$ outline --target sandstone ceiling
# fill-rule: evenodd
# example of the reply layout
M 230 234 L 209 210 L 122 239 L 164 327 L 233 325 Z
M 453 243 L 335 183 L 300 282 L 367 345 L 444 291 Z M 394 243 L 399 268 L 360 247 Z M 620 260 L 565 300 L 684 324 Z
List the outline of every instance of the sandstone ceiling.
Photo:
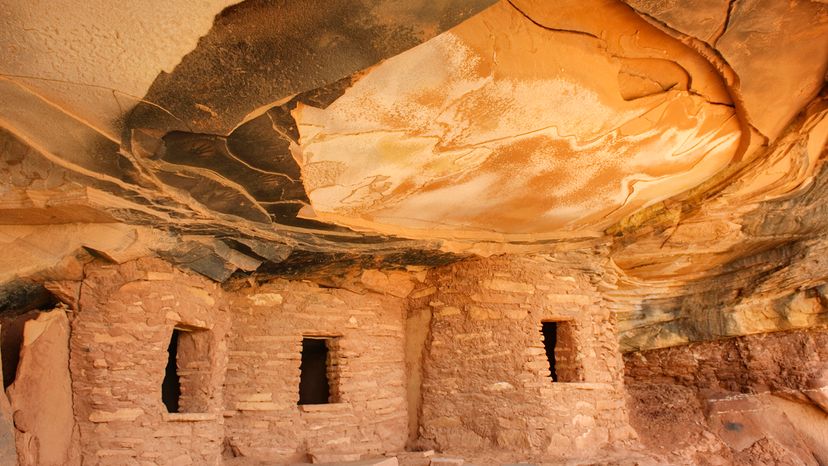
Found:
M 620 317 L 627 350 L 825 322 L 826 194 L 828 4 L 821 1 L 736 0 L 664 1 L 417 0 L 335 1 L 152 2 L 114 8 L 103 2 L 2 1 L 0 20 L 0 174 L 0 242 L 10 251 L 2 261 L 3 302 L 29 291 L 21 282 L 72 271 L 71 258 L 95 253 L 116 261 L 154 253 L 223 282 L 237 272 L 324 277 L 327 281 L 351 267 L 438 265 L 472 255 L 586 249 L 605 256 L 607 272 L 602 282 Z

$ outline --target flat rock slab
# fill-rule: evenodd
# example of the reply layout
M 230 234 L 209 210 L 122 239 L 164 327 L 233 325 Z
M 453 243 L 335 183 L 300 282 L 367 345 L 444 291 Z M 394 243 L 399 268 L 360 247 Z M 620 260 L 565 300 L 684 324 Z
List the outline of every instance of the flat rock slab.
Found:
M 354 461 L 335 462 L 319 463 L 313 463 L 315 464 L 319 464 L 323 466 L 398 466 L 399 463 L 396 457 L 381 457 L 383 458 L 378 458 Z
M 465 460 L 461 458 L 447 457 L 437 457 L 435 458 L 431 458 L 430 464 L 433 466 L 460 466 L 464 464 Z
M 68 346 L 69 322 L 65 312 L 61 308 L 52 311 L 40 313 L 37 318 L 26 322 L 16 379 L 7 391 L 13 412 L 14 423 L 17 428 L 16 438 L 19 465 L 66 465 L 79 464 L 72 406 L 71 382 L 68 367 L 69 350 Z

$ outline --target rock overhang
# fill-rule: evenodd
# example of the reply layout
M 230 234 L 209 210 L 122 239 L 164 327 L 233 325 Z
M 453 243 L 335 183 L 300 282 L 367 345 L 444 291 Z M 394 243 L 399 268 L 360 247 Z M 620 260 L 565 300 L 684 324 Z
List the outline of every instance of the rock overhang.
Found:
M 549 20 L 542 5 L 531 5 L 540 12 L 538 21 L 513 4 L 502 2 L 446 32 L 367 71 L 325 110 L 301 103 L 293 113 L 300 137 L 294 153 L 301 167 L 314 217 L 353 228 L 419 238 L 462 238 L 474 240 L 545 239 L 574 231 L 597 234 L 636 210 L 695 186 L 728 165 L 736 156 L 741 130 L 724 85 L 710 64 L 701 63 L 698 56 L 633 14 L 630 25 L 611 16 L 578 29 L 564 29 L 566 18 L 578 16 L 583 6 L 565 3 L 556 7 L 557 17 Z M 651 48 L 660 38 L 660 49 Z
M 90 252 L 117 262 L 138 254 L 156 254 L 222 282 L 236 273 L 307 277 L 334 285 L 358 268 L 439 266 L 474 255 L 592 249 L 618 277 L 607 291 L 635 340 L 651 346 L 661 331 L 671 342 L 710 336 L 680 322 L 706 320 L 688 309 L 711 298 L 724 307 L 744 305 L 743 292 L 779 287 L 774 296 L 796 301 L 826 281 L 817 259 L 823 243 L 821 207 L 826 133 L 825 56 L 828 21 L 823 2 L 706 2 L 691 11 L 678 4 L 607 1 L 546 3 L 537 1 L 422 2 L 330 3 L 314 8 L 248 0 L 232 6 L 218 2 L 192 15 L 199 20 L 181 33 L 188 47 L 163 45 L 174 27 L 148 41 L 160 55 L 142 62 L 141 73 L 126 81 L 132 61 L 104 65 L 67 54 L 54 64 L 58 76 L 42 70 L 57 49 L 45 49 L 21 26 L 40 4 L 10 10 L 8 34 L 20 34 L 12 59 L 2 65 L 2 171 L 8 180 L 0 195 L 5 242 L 32 260 L 22 268 L 11 259 L 7 269 L 39 278 Z M 140 42 L 117 39 L 118 21 L 103 14 L 55 22 L 55 37 L 88 33 L 65 25 L 96 24 L 127 49 Z M 727 287 L 715 298 L 699 297 L 701 289 Z M 90 81 L 84 77 L 114 66 L 120 70 Z M 147 66 L 161 70 L 152 83 L 144 78 Z M 60 70 L 75 62 L 79 76 Z

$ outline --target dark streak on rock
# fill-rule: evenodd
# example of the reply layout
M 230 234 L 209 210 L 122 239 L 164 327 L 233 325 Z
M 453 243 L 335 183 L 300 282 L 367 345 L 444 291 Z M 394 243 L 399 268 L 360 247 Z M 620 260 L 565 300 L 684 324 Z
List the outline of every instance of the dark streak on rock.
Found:
M 164 136 L 165 150 L 160 154 L 159 159 L 172 164 L 209 170 L 238 185 L 258 201 L 269 202 L 296 200 L 307 202 L 307 197 L 300 181 L 289 176 L 282 171 L 262 171 L 251 168 L 230 155 L 223 137 L 199 134 L 174 132 Z M 284 166 L 283 171 L 293 171 L 296 166 L 295 161 L 284 159 Z M 282 154 L 275 153 L 270 156 L 278 161 Z M 248 144 L 253 145 L 256 140 L 249 140 Z
M 528 14 L 516 5 L 514 4 L 512 0 L 508 0 L 509 5 L 513 7 L 517 11 L 528 20 L 537 26 L 543 29 L 553 32 L 565 33 L 579 35 L 589 37 L 595 39 L 602 40 L 599 36 L 585 31 L 573 30 L 568 29 L 554 28 L 543 24 L 539 22 L 534 19 Z
M 408 265 L 435 267 L 445 265 L 465 259 L 470 256 L 434 251 L 428 251 L 416 249 L 408 249 L 384 254 L 368 254 L 325 252 L 317 252 L 298 250 L 294 251 L 284 260 L 278 263 L 270 262 L 263 264 L 254 275 L 257 280 L 266 281 L 274 277 L 281 277 L 295 279 L 308 279 L 324 285 L 339 286 L 346 277 L 355 274 L 364 269 L 401 269 Z
M 725 18 L 724 24 L 720 33 L 716 36 L 711 45 L 715 47 L 721 38 L 727 31 L 730 25 L 731 21 L 732 14 L 737 0 L 729 0 Z
M 283 0 L 248 0 L 228 8 L 217 16 L 211 30 L 171 73 L 160 73 L 147 94 L 123 120 L 122 147 L 103 138 L 90 154 L 56 154 L 92 173 L 88 174 L 59 170 L 67 183 L 90 186 L 136 204 L 132 206 L 92 206 L 125 223 L 147 225 L 176 234 L 211 236 L 216 242 L 184 242 L 174 251 L 160 252 L 168 260 L 222 282 L 238 268 L 232 261 L 240 255 L 245 267 L 263 260 L 274 273 L 285 272 L 300 277 L 303 265 L 316 274 L 321 258 L 333 259 L 332 270 L 347 263 L 402 266 L 411 263 L 443 263 L 457 256 L 415 249 L 438 250 L 439 243 L 352 232 L 346 228 L 296 217 L 309 200 L 301 180 L 301 172 L 290 151 L 300 137 L 291 113 L 300 103 L 324 109 L 344 93 L 362 70 L 417 45 L 494 4 L 495 0 L 413 0 L 384 11 L 382 3 L 357 0 L 312 0 L 306 3 Z M 291 96 L 290 100 L 252 119 L 253 112 Z M 110 176 L 124 183 L 96 178 L 97 174 Z
M 0 285 L 0 315 L 8 316 L 21 314 L 36 309 L 52 309 L 58 302 L 55 296 L 40 283 L 33 281 L 17 279 Z
M 755 296 L 765 294 L 766 290 L 780 288 L 779 284 L 798 283 L 805 293 L 823 303 L 822 290 L 811 291 L 807 284 L 824 282 L 828 277 L 828 263 L 818 260 L 826 254 L 828 247 L 828 208 L 823 201 L 828 195 L 828 165 L 823 165 L 812 184 L 800 195 L 765 202 L 742 219 L 742 231 L 750 240 L 733 260 L 718 267 L 702 279 L 688 283 L 675 296 L 647 299 L 642 304 L 642 312 L 636 319 L 645 321 L 649 315 L 671 316 L 651 325 L 652 329 L 639 328 L 621 335 L 622 346 L 628 349 L 648 346 L 641 338 L 646 332 L 656 338 L 663 333 L 679 335 L 691 342 L 719 339 L 728 336 L 728 328 L 732 327 L 731 313 L 727 311 Z M 777 329 L 787 329 L 791 324 L 786 319 L 788 304 L 795 294 L 789 294 L 773 301 L 765 317 L 774 320 Z M 828 313 L 823 318 L 828 324 Z
M 297 95 L 287 103 L 270 109 L 265 113 L 239 126 L 228 136 L 177 131 L 166 134 L 152 158 L 177 167 L 207 170 L 225 179 L 229 183 L 209 183 L 217 192 L 191 192 L 194 198 L 212 209 L 250 219 L 262 219 L 247 208 L 250 199 L 241 201 L 236 215 L 230 202 L 216 201 L 221 191 L 226 191 L 224 199 L 252 197 L 263 211 L 267 211 L 272 222 L 297 227 L 333 231 L 351 231 L 342 227 L 313 220 L 298 218 L 299 211 L 310 202 L 301 180 L 301 169 L 290 153 L 291 144 L 298 144 L 299 133 L 291 112 L 300 103 L 325 108 L 345 92 L 352 83 L 353 77 L 347 77 L 329 85 Z M 168 175 L 162 175 L 163 180 L 172 181 L 172 187 L 188 190 L 193 184 L 189 178 L 176 180 Z
M 176 130 L 225 135 L 251 112 L 289 96 L 325 86 L 417 45 L 439 32 L 457 24 L 494 3 L 494 0 L 407 0 L 404 9 L 414 14 L 399 18 L 378 17 L 376 2 L 344 0 L 311 0 L 300 2 L 285 0 L 248 0 L 227 8 L 217 16 L 209 33 L 200 39 L 197 47 L 182 59 L 172 73 L 160 73 L 143 100 L 156 104 L 140 103 L 128 117 L 124 140 L 128 143 L 130 130 L 137 128 L 158 130 L 163 134 Z
M 160 171 L 155 174 L 166 184 L 186 192 L 200 203 L 211 210 L 221 214 L 232 215 L 258 223 L 270 223 L 270 217 L 258 208 L 254 202 L 237 191 L 229 188 L 225 185 L 205 176 L 183 169 L 174 171 Z

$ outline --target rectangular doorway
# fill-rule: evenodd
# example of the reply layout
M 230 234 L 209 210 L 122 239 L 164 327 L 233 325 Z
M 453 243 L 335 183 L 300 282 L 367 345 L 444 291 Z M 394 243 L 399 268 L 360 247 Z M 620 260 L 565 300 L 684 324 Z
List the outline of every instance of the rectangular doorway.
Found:
M 302 349 L 300 369 L 299 400 L 298 405 L 323 404 L 334 403 L 338 402 L 338 365 L 336 360 L 338 345 L 338 337 L 304 337 L 302 341 Z
M 550 369 L 550 376 L 553 382 L 578 382 L 583 381 L 583 373 L 578 355 L 578 349 L 575 324 L 571 321 L 548 321 L 542 322 L 541 331 L 546 355 Z

